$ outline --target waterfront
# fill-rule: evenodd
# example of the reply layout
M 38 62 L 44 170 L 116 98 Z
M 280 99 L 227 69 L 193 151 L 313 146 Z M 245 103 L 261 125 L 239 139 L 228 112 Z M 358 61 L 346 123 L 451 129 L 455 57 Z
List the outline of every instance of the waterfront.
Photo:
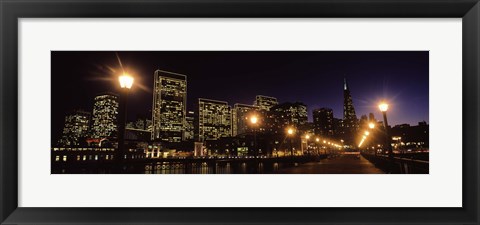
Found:
M 319 161 L 334 156 L 321 155 L 319 156 L 283 157 L 261 158 L 215 158 L 213 157 L 181 159 L 146 159 L 130 160 L 127 162 L 119 163 L 115 161 L 95 161 L 70 163 L 52 162 L 52 174 L 91 174 L 95 173 L 104 174 L 115 174 L 119 173 L 126 174 L 270 174 L 281 173 L 285 169 L 309 162 Z
M 428 161 L 416 160 L 412 158 L 403 158 L 397 157 L 393 162 L 389 161 L 388 157 L 363 154 L 337 154 L 335 155 L 307 156 L 301 157 L 264 158 L 226 159 L 211 158 L 195 159 L 166 159 L 161 161 L 145 160 L 136 160 L 121 164 L 113 162 L 96 162 L 65 164 L 67 163 L 52 163 L 52 174 L 370 174 L 399 173 L 404 174 L 408 173 L 429 174 L 429 165 Z

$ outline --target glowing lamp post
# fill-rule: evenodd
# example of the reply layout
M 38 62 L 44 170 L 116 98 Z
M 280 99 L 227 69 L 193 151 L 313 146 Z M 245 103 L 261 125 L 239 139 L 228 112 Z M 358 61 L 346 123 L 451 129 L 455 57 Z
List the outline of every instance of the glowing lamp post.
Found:
M 292 158 L 294 156 L 293 151 L 293 138 L 295 131 L 293 128 L 288 128 L 287 130 L 287 134 L 290 138 L 290 148 Z
M 256 126 L 258 123 L 258 117 L 255 115 L 254 115 L 250 117 L 249 121 L 253 128 L 254 138 L 254 152 L 255 156 L 259 156 L 258 155 L 259 152 L 257 147 L 256 132 Z
M 127 74 L 123 74 L 123 75 L 119 77 L 120 88 L 121 87 L 123 89 L 127 89 L 127 90 L 131 89 L 132 86 L 134 81 L 134 78 Z
M 371 137 L 371 141 L 370 141 L 373 146 L 375 143 L 376 137 L 375 132 L 374 128 L 375 130 L 375 123 L 371 122 L 368 125 L 369 129 L 370 127 L 371 132 L 373 132 L 373 136 L 372 134 L 373 137 Z M 374 152 L 375 156 L 377 155 L 377 151 L 375 148 Z
M 383 115 L 385 129 L 386 135 L 386 142 L 387 148 L 389 152 L 389 158 L 392 159 L 393 159 L 393 152 L 391 147 L 391 143 L 389 131 L 388 126 L 387 114 L 386 114 L 389 107 L 389 105 L 385 103 L 381 103 L 380 105 L 379 103 L 379 108 Z
M 255 116 L 252 116 L 250 119 L 251 124 L 255 125 L 256 123 L 257 125 L 258 120 L 259 119 Z
M 133 85 L 134 79 L 133 77 L 127 74 L 124 74 L 119 77 L 120 88 L 121 86 L 122 91 L 120 108 L 119 113 L 119 121 L 118 144 L 118 154 L 117 159 L 121 161 L 124 157 L 125 153 L 125 130 L 127 111 L 127 100 L 129 91 Z
M 310 138 L 310 135 L 306 134 L 308 135 L 305 135 L 306 147 L 307 154 L 311 153 L 309 151 L 309 142 L 308 142 Z M 302 156 L 304 152 L 303 153 L 303 148 L 302 151 Z

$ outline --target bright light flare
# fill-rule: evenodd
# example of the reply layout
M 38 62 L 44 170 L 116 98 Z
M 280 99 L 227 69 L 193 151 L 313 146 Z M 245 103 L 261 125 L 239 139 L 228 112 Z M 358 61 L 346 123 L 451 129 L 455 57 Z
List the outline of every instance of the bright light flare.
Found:
M 289 135 L 293 135 L 295 131 L 294 130 L 293 128 L 288 128 L 287 131 L 288 136 Z
M 257 116 L 254 116 L 250 117 L 250 123 L 253 124 L 257 124 L 258 122 L 258 117 Z
M 127 74 L 124 74 L 120 76 L 119 79 L 120 84 L 121 88 L 125 88 L 130 89 L 132 87 L 134 80 L 135 79 L 131 76 Z
M 388 110 L 389 105 L 386 103 L 380 103 L 379 106 L 380 111 L 385 112 Z
M 365 139 L 362 139 L 358 146 L 359 147 L 361 147 L 364 142 Z
M 375 124 L 373 123 L 369 123 L 369 125 L 368 125 L 370 129 L 374 129 L 375 128 Z

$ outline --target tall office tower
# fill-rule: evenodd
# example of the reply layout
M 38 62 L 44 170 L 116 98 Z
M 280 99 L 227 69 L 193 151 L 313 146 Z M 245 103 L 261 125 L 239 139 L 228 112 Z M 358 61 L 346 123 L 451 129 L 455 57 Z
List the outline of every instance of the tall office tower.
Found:
M 368 127 L 368 120 L 369 122 L 367 115 L 363 115 L 360 117 L 359 124 L 359 128 L 364 129 Z
M 313 112 L 313 121 L 315 134 L 319 135 L 332 137 L 334 134 L 334 125 L 333 110 L 329 108 L 321 108 L 319 109 L 315 109 Z
M 334 137 L 340 139 L 344 138 L 343 137 L 343 120 L 338 118 L 334 118 L 333 121 L 333 125 Z
M 187 75 L 160 70 L 156 70 L 154 74 L 154 84 L 153 97 L 152 118 L 153 127 L 152 138 L 154 140 L 159 140 L 169 142 L 179 142 L 184 140 L 184 130 L 186 114 L 187 84 Z
M 344 80 L 344 119 L 343 117 L 344 136 L 345 142 L 349 143 L 347 144 L 352 144 L 354 139 L 355 134 L 358 129 L 358 119 L 357 119 L 349 87 L 347 82 L 345 78 Z
M 76 110 L 71 113 L 65 116 L 65 121 L 62 138 L 58 142 L 59 145 L 68 146 L 79 146 L 82 140 L 88 136 L 91 114 L 91 113 L 81 110 Z
M 94 99 L 93 116 L 92 120 L 93 122 L 91 129 L 92 138 L 98 138 L 117 137 L 118 131 L 118 115 L 119 105 L 118 96 L 114 94 L 108 93 L 98 95 Z
M 234 136 L 239 135 L 245 133 L 249 131 L 250 126 L 248 118 L 250 116 L 256 112 L 257 107 L 250 105 L 236 103 L 232 111 L 232 135 Z
M 212 140 L 216 140 L 222 137 L 230 137 L 232 133 L 231 130 L 231 109 L 227 102 L 207 99 L 199 98 L 198 103 L 198 133 L 199 141 Z
M 254 106 L 258 107 L 259 110 L 262 110 L 269 111 L 271 107 L 272 107 L 279 104 L 276 98 L 267 96 L 259 95 L 257 95 L 254 104 Z
M 194 111 L 188 111 L 186 117 L 185 128 L 185 132 L 184 134 L 185 140 L 189 141 L 194 140 L 195 122 L 194 124 L 195 119 L 195 115 Z
M 272 123 L 272 131 L 282 132 L 287 126 L 293 126 L 299 129 L 303 127 L 307 122 L 308 118 L 307 115 L 307 106 L 304 104 L 299 102 L 293 103 L 287 102 L 275 106 L 270 109 L 270 114 L 272 115 L 271 119 L 273 120 L 268 123 Z

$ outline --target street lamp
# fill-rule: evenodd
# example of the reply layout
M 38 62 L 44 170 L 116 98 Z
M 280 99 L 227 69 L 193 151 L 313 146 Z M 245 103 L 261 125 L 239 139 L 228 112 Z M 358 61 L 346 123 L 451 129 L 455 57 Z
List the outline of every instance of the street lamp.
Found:
M 256 133 L 256 126 L 258 122 L 258 117 L 255 115 L 254 115 L 250 117 L 250 122 L 253 128 L 254 138 L 254 153 L 256 157 L 257 155 L 257 158 L 259 154 L 258 153 Z
M 308 155 L 310 153 L 309 150 L 309 143 L 308 142 L 310 138 L 310 135 L 306 134 L 305 136 L 306 142 L 306 148 Z M 303 154 L 303 148 L 302 150 L 302 156 Z
M 290 135 L 292 135 L 294 132 L 293 128 L 288 128 L 287 133 Z
M 118 144 L 118 154 L 117 159 L 121 161 L 124 157 L 125 153 L 125 130 L 127 111 L 127 100 L 129 91 L 133 85 L 134 79 L 133 77 L 127 74 L 122 74 L 119 78 L 120 88 L 121 86 L 122 91 L 120 108 L 119 113 L 120 111 L 119 119 L 120 119 L 119 123 Z
M 388 126 L 387 114 L 386 114 L 389 107 L 390 106 L 386 103 L 383 102 L 379 104 L 379 108 L 383 115 L 384 123 L 386 134 L 386 145 L 388 146 L 387 148 L 389 152 L 389 157 L 392 161 L 393 159 L 393 152 L 391 147 L 391 143 L 389 131 Z
M 254 115 L 255 116 L 250 117 L 250 123 L 254 125 L 257 124 L 258 120 L 258 117 Z
M 292 158 L 294 156 L 293 153 L 293 136 L 295 132 L 296 131 L 292 128 L 288 128 L 287 131 L 287 135 L 290 136 L 290 148 Z
M 370 140 L 371 145 L 375 145 L 376 135 L 376 133 L 374 129 L 375 129 L 375 123 L 371 122 L 368 125 L 368 126 L 373 134 Z M 375 156 L 377 156 L 377 151 L 375 148 L 374 151 Z
M 380 103 L 379 106 L 380 111 L 385 112 L 388 110 L 389 105 L 386 103 Z
M 127 74 L 122 74 L 124 75 L 119 76 L 120 87 L 123 89 L 130 89 L 132 87 L 134 80 L 134 78 Z
M 319 146 L 320 138 L 317 137 L 315 140 L 316 142 L 317 154 L 320 155 L 320 151 Z

